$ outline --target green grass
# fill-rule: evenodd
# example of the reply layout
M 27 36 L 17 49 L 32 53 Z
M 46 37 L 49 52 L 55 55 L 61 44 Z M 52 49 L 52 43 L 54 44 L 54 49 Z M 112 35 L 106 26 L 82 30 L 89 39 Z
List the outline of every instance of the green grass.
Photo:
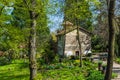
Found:
M 36 80 L 86 80 L 90 71 L 95 69 L 96 68 L 95 64 L 92 63 L 88 61 L 84 62 L 82 63 L 84 63 L 84 67 L 82 68 L 79 67 L 79 63 L 78 60 L 72 61 L 68 60 L 70 61 L 66 61 L 61 63 L 55 63 L 47 65 L 38 65 L 42 68 L 39 68 Z M 1 66 L 0 67 L 0 80 L 29 80 L 29 66 L 28 62 L 29 64 L 28 59 L 25 63 L 23 59 L 18 59 L 20 60 L 16 60 L 12 61 L 12 63 Z M 97 74 L 98 73 L 92 75 L 92 79 L 94 75 L 95 77 L 95 79 Z
M 26 64 L 24 61 L 25 60 L 14 60 L 16 61 L 12 61 L 12 63 L 7 65 L 1 66 L 0 67 L 0 79 L 3 80 L 29 80 L 29 73 L 28 62 L 28 60 Z

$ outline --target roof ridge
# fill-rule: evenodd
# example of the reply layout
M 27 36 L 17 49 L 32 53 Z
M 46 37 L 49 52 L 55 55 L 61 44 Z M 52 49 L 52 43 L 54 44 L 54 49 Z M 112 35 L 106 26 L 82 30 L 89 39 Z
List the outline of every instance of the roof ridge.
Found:
M 93 34 L 82 27 L 79 26 L 79 29 L 84 32 L 90 35 L 91 35 Z M 68 29 L 66 30 L 66 34 L 78 28 L 77 27 L 76 25 L 74 28 Z M 65 34 L 65 30 L 62 30 L 58 32 L 57 35 L 58 37 L 60 35 L 64 35 Z

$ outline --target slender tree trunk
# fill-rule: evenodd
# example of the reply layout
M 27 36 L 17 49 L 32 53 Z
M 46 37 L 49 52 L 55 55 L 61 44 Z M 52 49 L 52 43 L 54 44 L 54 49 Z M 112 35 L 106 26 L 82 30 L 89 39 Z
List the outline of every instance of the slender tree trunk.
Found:
M 79 46 L 79 55 L 80 63 L 80 67 L 82 67 L 82 55 L 81 44 L 79 32 L 78 22 L 77 24 L 77 38 Z M 77 21 L 76 20 L 76 22 L 77 22 Z
M 82 67 L 82 53 L 81 44 L 79 32 L 79 27 L 77 25 L 77 36 L 79 47 L 79 55 L 80 63 L 80 67 Z
M 79 47 L 79 55 L 80 63 L 80 67 L 82 67 L 82 53 L 81 44 L 79 32 L 79 28 L 78 24 L 79 26 L 79 22 L 77 18 L 74 20 L 76 20 L 77 28 L 77 36 Z M 75 1 L 78 2 L 78 0 Z M 79 8 L 78 6 L 77 8 Z M 76 14 L 77 14 L 77 13 L 76 12 Z
M 36 34 L 35 28 L 36 22 L 34 19 L 31 24 L 31 28 L 32 28 L 30 32 L 29 43 L 29 58 L 30 66 L 29 64 L 30 72 L 30 80 L 33 80 L 35 77 L 37 73 L 36 59 L 36 44 L 35 46 L 36 42 L 36 36 L 35 38 Z
M 65 55 L 65 48 L 66 44 L 65 46 L 66 38 L 66 19 L 65 17 L 65 22 L 64 31 L 65 29 L 64 34 L 64 41 L 63 52 L 63 58 Z
M 109 45 L 108 49 L 109 49 L 108 53 L 107 66 L 106 74 L 104 80 L 111 80 L 112 72 L 113 64 L 114 50 L 115 34 L 115 29 L 113 25 L 113 20 L 112 20 L 114 16 L 114 12 L 115 0 L 110 0 L 108 10 L 108 17 L 109 31 Z
M 36 59 L 36 13 L 33 11 L 28 12 L 30 13 L 30 17 L 31 21 L 30 26 L 30 30 L 29 43 L 29 58 L 30 66 L 29 64 L 30 72 L 30 80 L 34 80 L 36 78 L 37 72 Z M 36 2 L 36 0 L 31 0 L 31 4 L 33 9 L 34 9 Z

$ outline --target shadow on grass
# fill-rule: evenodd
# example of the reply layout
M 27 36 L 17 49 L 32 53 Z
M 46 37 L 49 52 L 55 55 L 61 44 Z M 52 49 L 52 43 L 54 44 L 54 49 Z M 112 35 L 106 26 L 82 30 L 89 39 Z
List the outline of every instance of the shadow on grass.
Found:
M 29 75 L 25 74 L 27 75 L 23 75 L 11 76 L 6 76 L 0 77 L 1 80 L 28 80 L 29 79 Z M 27 77 L 26 78 L 26 76 L 27 76 Z
M 14 75 L 14 74 L 13 75 L 11 70 L 11 74 L 10 74 L 10 72 L 5 72 L 3 73 L 4 72 L 0 73 L 0 80 L 29 80 L 29 74 L 25 74 L 23 73 L 23 74 Z M 12 74 L 12 75 L 11 75 Z
M 13 62 L 10 64 L 2 66 L 0 66 L 2 68 L 0 70 L 3 70 L 1 71 L 0 72 L 0 80 L 29 80 L 29 72 L 28 68 L 29 66 L 28 62 L 24 62 L 21 60 L 17 60 L 19 61 Z

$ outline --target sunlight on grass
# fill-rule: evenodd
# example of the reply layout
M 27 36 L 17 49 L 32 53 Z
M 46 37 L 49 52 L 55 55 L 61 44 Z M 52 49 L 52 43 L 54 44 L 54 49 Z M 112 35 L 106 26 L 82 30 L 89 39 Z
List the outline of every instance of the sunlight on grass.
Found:
M 29 74 L 28 61 L 26 62 L 23 61 L 25 60 L 15 60 L 13 61 L 12 62 L 12 63 L 8 65 L 0 66 L 0 79 L 3 80 L 29 80 Z

